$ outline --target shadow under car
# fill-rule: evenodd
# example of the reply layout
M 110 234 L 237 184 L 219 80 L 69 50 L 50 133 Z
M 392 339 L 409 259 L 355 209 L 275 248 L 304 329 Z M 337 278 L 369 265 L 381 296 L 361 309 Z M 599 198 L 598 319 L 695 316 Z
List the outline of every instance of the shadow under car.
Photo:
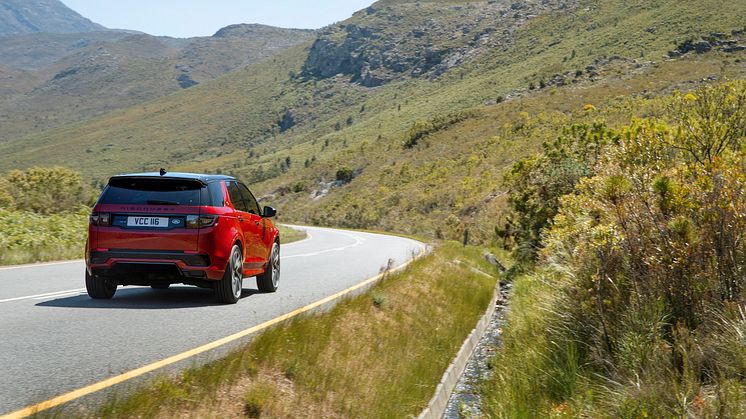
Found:
M 54 299 L 41 302 L 35 306 L 48 307 L 77 308 L 145 309 L 151 309 L 156 310 L 190 308 L 225 305 L 215 300 L 214 293 L 210 290 L 185 286 L 173 286 L 167 289 L 162 290 L 140 287 L 120 287 L 117 291 L 115 296 L 110 300 L 95 300 L 84 294 Z M 260 293 L 257 289 L 242 288 L 241 299 Z

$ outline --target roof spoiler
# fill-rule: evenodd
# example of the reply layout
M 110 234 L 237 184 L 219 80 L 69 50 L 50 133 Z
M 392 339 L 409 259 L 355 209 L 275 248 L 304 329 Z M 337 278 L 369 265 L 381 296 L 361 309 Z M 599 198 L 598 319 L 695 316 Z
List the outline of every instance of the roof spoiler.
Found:
M 121 175 L 119 176 L 114 176 L 109 179 L 109 184 L 110 184 L 135 180 L 162 181 L 166 180 L 183 182 L 183 183 L 187 184 L 191 183 L 200 185 L 202 188 L 208 184 L 204 180 L 197 178 L 169 177 L 171 176 L 139 176 Z

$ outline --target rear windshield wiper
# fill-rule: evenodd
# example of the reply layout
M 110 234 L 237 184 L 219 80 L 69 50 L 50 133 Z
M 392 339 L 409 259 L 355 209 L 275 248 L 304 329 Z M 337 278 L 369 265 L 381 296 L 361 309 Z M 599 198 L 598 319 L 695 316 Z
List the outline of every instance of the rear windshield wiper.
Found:
M 161 200 L 148 200 L 147 203 L 149 205 L 180 205 L 180 202 Z

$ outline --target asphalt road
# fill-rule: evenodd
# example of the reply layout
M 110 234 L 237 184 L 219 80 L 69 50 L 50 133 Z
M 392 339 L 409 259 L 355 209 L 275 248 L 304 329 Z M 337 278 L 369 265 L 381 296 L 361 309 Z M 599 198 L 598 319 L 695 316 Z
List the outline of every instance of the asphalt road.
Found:
M 83 261 L 4 268 L 0 268 L 0 415 L 28 406 L 219 339 L 274 318 L 348 288 L 378 274 L 391 258 L 397 267 L 425 249 L 421 243 L 399 237 L 308 227 L 311 238 L 283 246 L 280 289 L 274 294 L 262 294 L 257 291 L 254 277 L 244 280 L 243 298 L 235 305 L 220 305 L 216 303 L 211 290 L 175 285 L 163 292 L 141 287 L 120 287 L 111 301 L 92 300 L 85 293 Z

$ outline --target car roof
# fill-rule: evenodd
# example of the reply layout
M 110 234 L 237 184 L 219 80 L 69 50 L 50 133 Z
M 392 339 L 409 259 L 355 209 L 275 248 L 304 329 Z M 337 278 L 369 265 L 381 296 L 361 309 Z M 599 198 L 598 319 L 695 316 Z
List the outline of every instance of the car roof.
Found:
M 236 180 L 235 177 L 223 175 L 197 174 L 195 173 L 169 172 L 162 176 L 159 172 L 148 172 L 144 173 L 121 174 L 110 178 L 109 182 L 115 179 L 138 178 L 148 178 L 171 179 L 196 180 L 204 183 L 208 183 L 221 180 Z

